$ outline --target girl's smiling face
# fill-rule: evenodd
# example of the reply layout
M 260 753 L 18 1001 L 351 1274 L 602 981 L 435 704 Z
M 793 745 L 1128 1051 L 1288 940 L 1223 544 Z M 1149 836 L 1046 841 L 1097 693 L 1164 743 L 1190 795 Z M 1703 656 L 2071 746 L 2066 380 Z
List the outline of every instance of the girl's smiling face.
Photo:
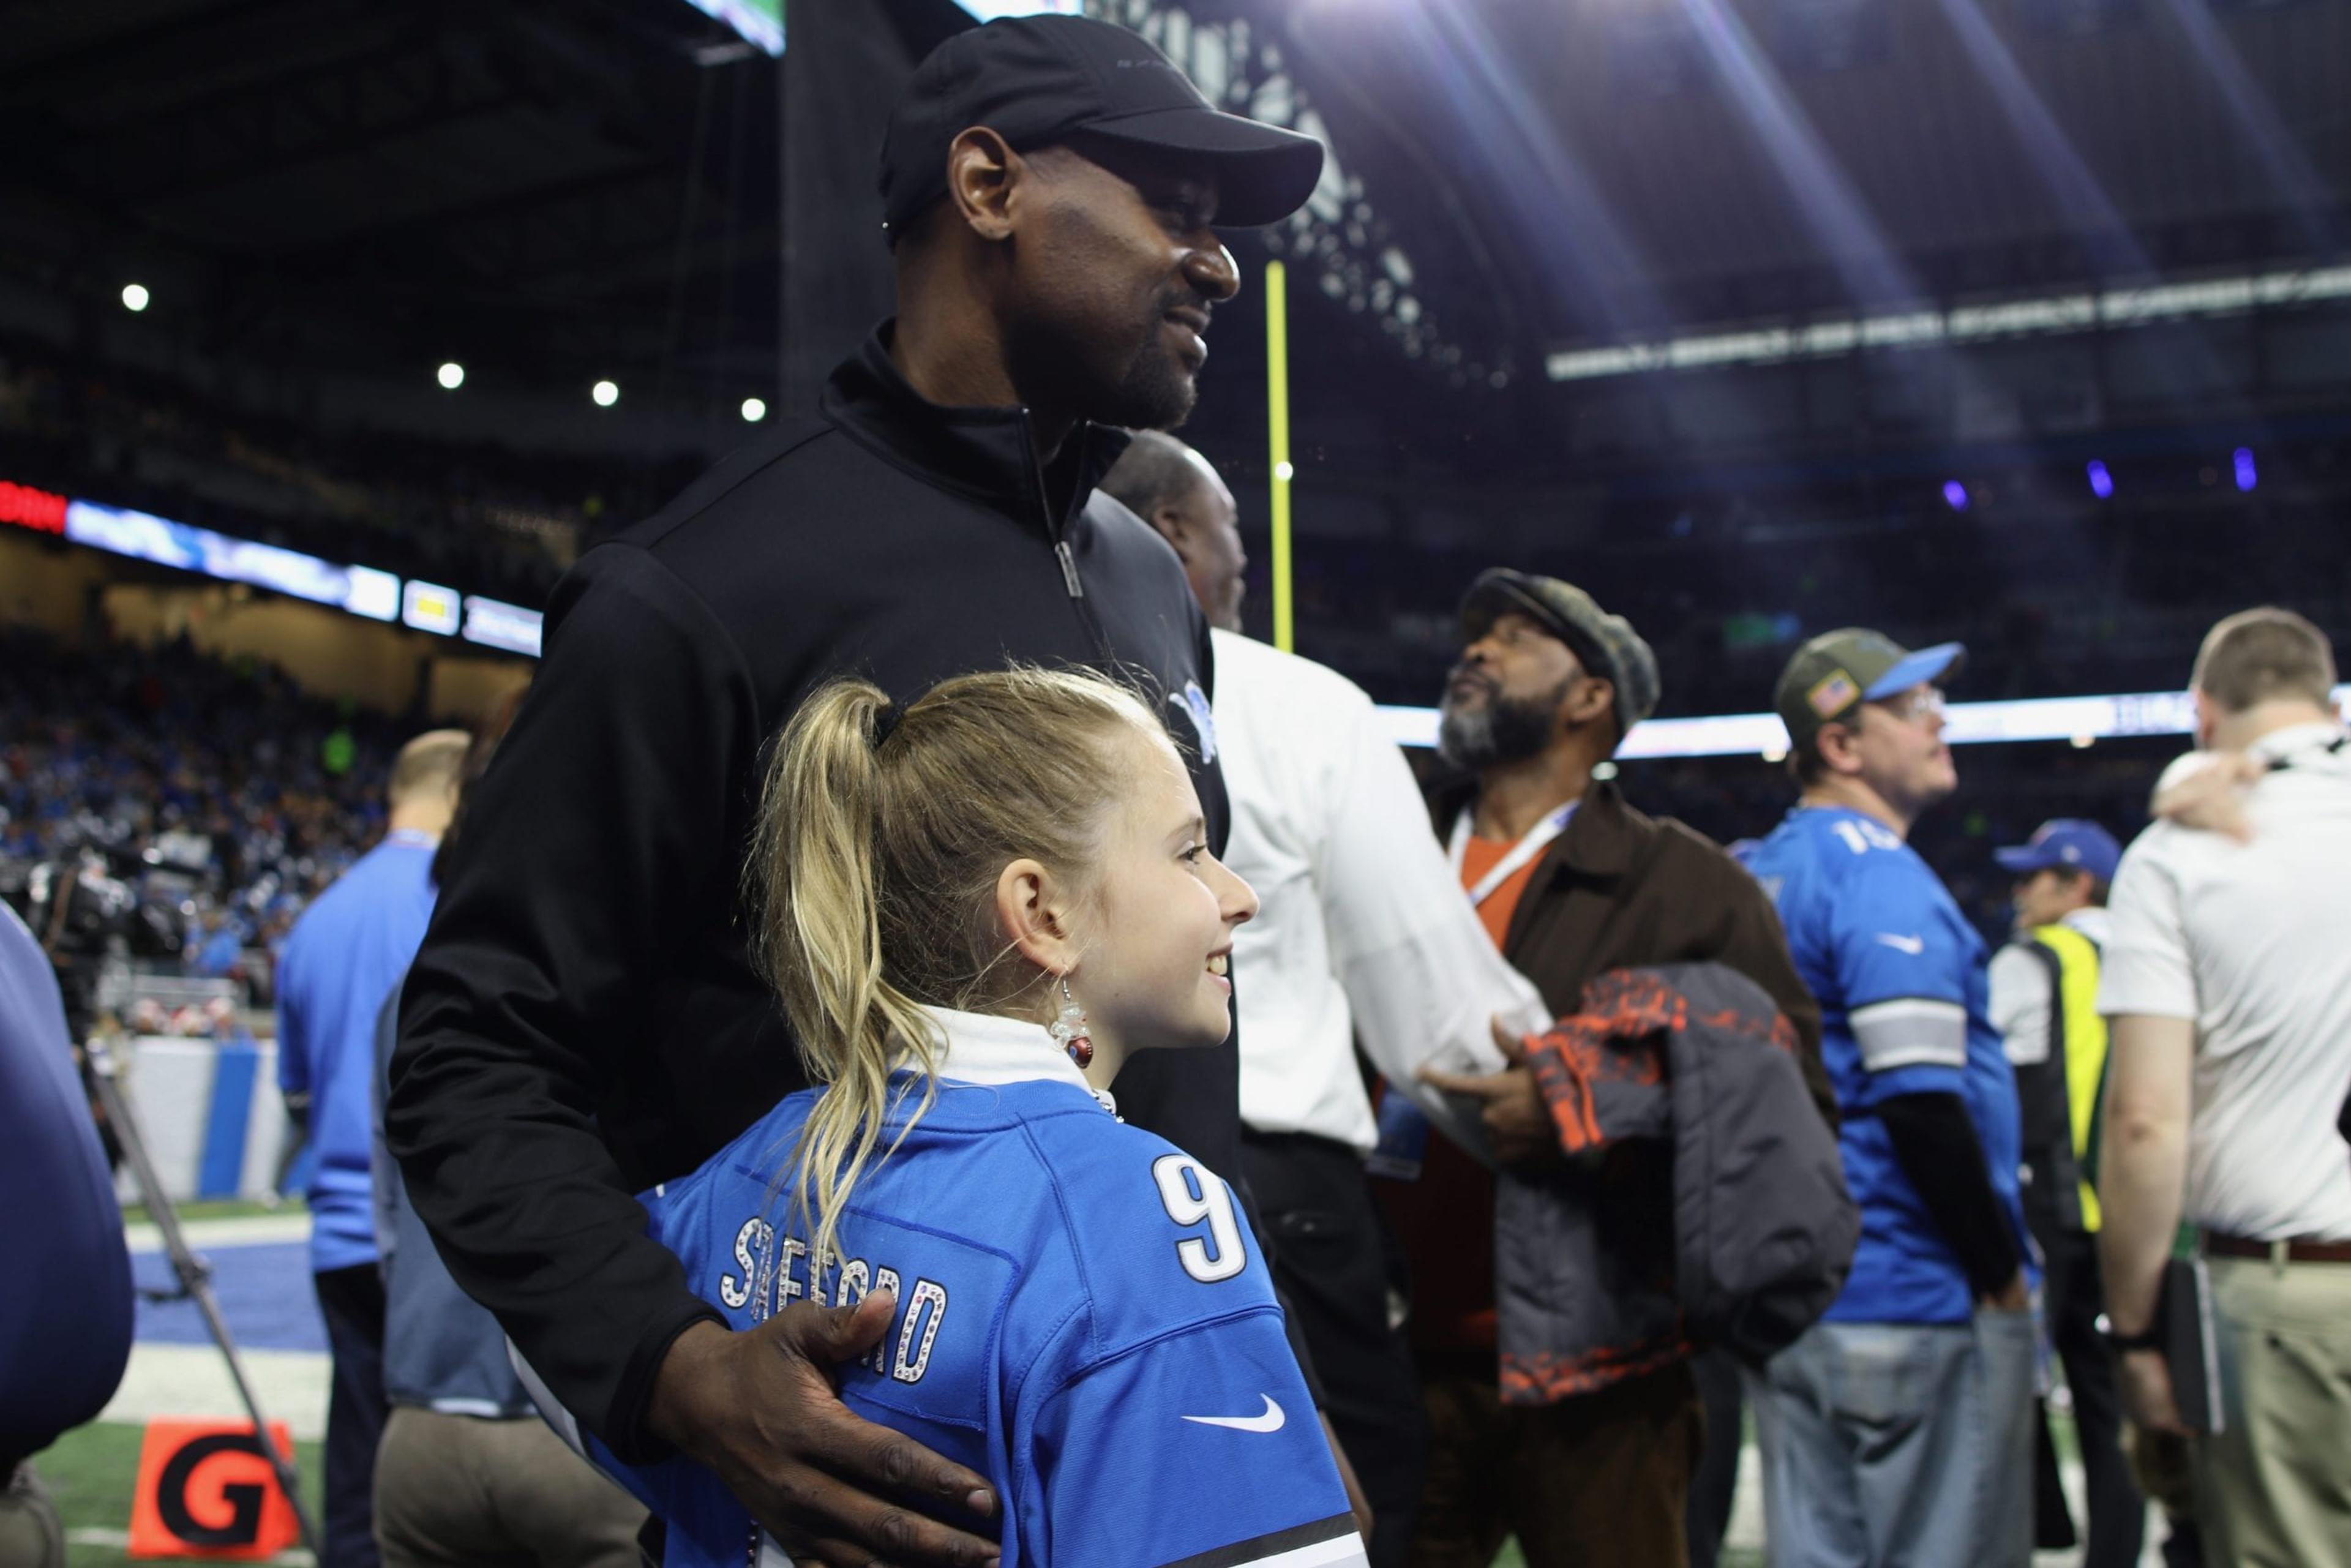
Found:
M 1208 847 L 1201 806 L 1181 758 L 1165 737 L 1136 734 L 1125 747 L 1129 782 L 1109 811 L 1071 984 L 1098 1041 L 1119 1054 L 1158 1047 L 1201 1047 L 1221 1043 L 1231 1030 L 1229 959 L 1235 929 L 1257 913 L 1259 901 L 1248 883 L 1215 858 Z

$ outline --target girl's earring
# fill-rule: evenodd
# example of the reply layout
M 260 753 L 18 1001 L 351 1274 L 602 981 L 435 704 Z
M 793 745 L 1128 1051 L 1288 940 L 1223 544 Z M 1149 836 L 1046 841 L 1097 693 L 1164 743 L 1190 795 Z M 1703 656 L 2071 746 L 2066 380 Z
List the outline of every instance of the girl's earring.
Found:
M 1074 999 L 1065 976 L 1058 977 L 1062 1001 L 1058 1016 L 1049 1027 L 1050 1036 L 1081 1071 L 1091 1065 L 1094 1051 L 1084 1009 Z

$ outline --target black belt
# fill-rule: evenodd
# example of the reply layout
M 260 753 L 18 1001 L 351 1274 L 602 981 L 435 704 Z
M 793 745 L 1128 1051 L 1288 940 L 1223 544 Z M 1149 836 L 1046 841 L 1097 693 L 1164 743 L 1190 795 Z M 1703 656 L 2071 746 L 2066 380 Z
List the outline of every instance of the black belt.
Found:
M 2277 1242 L 2262 1241 L 2208 1232 L 2201 1242 L 2209 1254 L 2266 1260 L 2273 1258 L 2278 1246 L 2284 1247 L 2286 1262 L 2351 1263 L 2351 1241 L 2332 1241 L 2304 1239 Z

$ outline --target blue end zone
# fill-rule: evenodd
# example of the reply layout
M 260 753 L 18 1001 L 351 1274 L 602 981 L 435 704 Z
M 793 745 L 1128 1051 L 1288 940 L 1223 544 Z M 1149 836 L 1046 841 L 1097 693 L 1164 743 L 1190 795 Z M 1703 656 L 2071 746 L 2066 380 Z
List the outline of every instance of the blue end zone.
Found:
M 230 1329 L 241 1348 L 322 1352 L 329 1348 L 318 1306 L 307 1241 L 200 1247 L 194 1249 L 214 1265 L 213 1286 Z M 138 1302 L 135 1336 L 139 1342 L 193 1345 L 213 1343 L 199 1311 L 192 1301 L 151 1301 L 143 1298 Z M 168 1261 L 160 1252 L 141 1251 L 132 1254 L 133 1281 L 142 1289 L 170 1289 L 176 1283 Z

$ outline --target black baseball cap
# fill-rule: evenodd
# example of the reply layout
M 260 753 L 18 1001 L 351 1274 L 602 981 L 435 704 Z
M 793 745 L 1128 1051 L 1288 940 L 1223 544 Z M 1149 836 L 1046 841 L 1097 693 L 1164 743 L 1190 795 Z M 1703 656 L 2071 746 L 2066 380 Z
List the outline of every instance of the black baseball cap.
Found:
M 878 183 L 892 238 L 946 191 L 947 151 L 955 137 L 975 125 L 991 128 L 1019 152 L 1058 143 L 1075 134 L 1179 158 L 1215 174 L 1219 186 L 1218 227 L 1251 227 L 1277 222 L 1301 207 L 1320 179 L 1324 152 L 1317 139 L 1217 110 L 1176 67 L 1144 38 L 1123 27 L 1074 15 L 1044 15 L 996 20 L 947 39 L 917 66 L 886 127 Z

